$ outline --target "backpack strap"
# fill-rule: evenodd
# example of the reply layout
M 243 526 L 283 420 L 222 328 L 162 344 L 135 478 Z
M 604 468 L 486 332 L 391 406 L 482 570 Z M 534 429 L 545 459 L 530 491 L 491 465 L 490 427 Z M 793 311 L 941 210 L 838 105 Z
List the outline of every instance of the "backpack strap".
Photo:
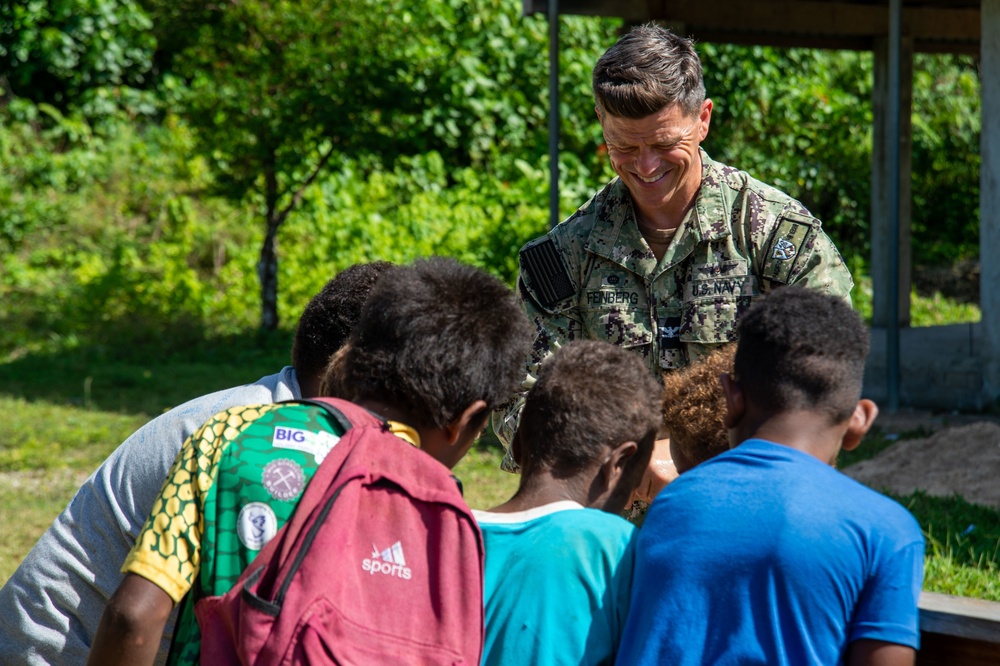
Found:
M 385 420 L 372 412 L 351 402 L 337 398 L 327 397 L 318 397 L 316 398 L 293 401 L 299 404 L 309 404 L 321 408 L 343 428 L 345 432 L 355 425 L 365 425 L 386 424 Z
M 309 404 L 321 409 L 344 430 L 341 440 L 328 454 L 316 470 L 313 477 L 300 498 L 294 512 L 281 530 L 287 533 L 281 541 L 279 561 L 286 560 L 308 518 L 323 499 L 325 492 L 340 471 L 350 452 L 351 445 L 345 446 L 343 440 L 348 437 L 353 429 L 367 427 L 384 428 L 388 434 L 388 426 L 386 422 L 369 411 L 357 405 L 341 399 L 323 397 L 314 399 L 287 401 L 293 404 Z

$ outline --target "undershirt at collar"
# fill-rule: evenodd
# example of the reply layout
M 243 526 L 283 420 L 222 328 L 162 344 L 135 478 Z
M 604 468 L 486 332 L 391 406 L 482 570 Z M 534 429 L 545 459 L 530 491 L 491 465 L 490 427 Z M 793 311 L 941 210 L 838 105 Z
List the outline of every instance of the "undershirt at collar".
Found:
M 652 251 L 657 261 L 661 260 L 672 242 L 677 233 L 679 226 L 672 229 L 660 229 L 653 227 L 647 226 L 636 218 L 636 222 L 640 232 Z

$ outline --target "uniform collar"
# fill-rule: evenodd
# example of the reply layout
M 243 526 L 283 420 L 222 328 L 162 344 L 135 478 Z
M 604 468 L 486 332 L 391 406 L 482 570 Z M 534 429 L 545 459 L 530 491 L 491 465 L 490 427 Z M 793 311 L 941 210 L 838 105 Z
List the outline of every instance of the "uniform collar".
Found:
M 586 249 L 639 275 L 651 275 L 677 264 L 689 255 L 699 243 L 714 241 L 732 235 L 728 209 L 726 201 L 722 165 L 712 160 L 703 149 L 699 148 L 702 164 L 702 182 L 694 205 L 682 222 L 673 241 L 659 264 L 640 232 L 636 221 L 632 199 L 621 179 L 616 177 L 605 189 L 604 196 L 599 198 L 596 223 L 587 241 Z

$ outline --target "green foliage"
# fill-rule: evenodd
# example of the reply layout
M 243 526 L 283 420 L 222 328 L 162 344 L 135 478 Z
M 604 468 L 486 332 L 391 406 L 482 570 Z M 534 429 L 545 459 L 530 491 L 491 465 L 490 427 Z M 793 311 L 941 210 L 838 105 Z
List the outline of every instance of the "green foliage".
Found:
M 8 88 L 0 92 L 0 98 L 11 94 L 35 101 L 53 104 L 62 109 L 77 108 L 99 113 L 117 106 L 122 96 L 134 97 L 128 87 L 141 87 L 146 84 L 155 42 L 150 32 L 151 23 L 145 12 L 132 0 L 29 0 L 25 2 L 0 2 L 0 85 Z
M 823 223 L 845 257 L 867 263 L 870 253 L 870 195 L 873 56 L 867 53 L 700 44 L 708 94 L 716 102 L 713 125 L 705 145 L 713 156 L 747 171 L 800 199 Z M 912 226 L 914 265 L 938 265 L 974 255 L 978 252 L 979 79 L 973 58 L 922 54 L 915 56 L 913 99 L 913 187 Z
M 699 47 L 704 66 L 707 92 L 716 104 L 711 129 L 704 147 L 716 158 L 738 167 L 798 198 L 820 219 L 844 255 L 868 258 L 869 244 L 872 55 L 865 53 L 704 44 Z
M 96 116 L 80 99 L 127 99 L 123 84 L 144 85 L 148 78 L 94 78 L 82 56 L 70 74 L 88 78 L 62 105 L 11 99 L 0 111 L 0 352 L 18 357 L 40 350 L 159 346 L 171 350 L 242 331 L 253 324 L 260 292 L 254 269 L 266 234 L 260 218 L 286 209 L 327 150 L 334 149 L 324 172 L 302 190 L 300 205 L 276 238 L 282 254 L 279 306 L 289 328 L 306 301 L 332 273 L 356 261 L 386 258 L 397 262 L 431 253 L 450 254 L 488 269 L 513 284 L 518 246 L 545 229 L 547 194 L 547 36 L 545 19 L 521 16 L 518 2 L 441 0 L 420 4 L 369 0 L 289 2 L 258 0 L 221 6 L 193 1 L 41 0 L 14 9 L 26 30 L 17 43 L 42 44 L 38 25 L 56 25 L 71 5 L 82 20 L 95 11 L 108 19 L 106 39 L 156 49 L 154 70 L 159 117 L 110 110 Z M 866 272 L 872 63 L 870 54 L 727 46 L 699 44 L 716 112 L 706 147 L 710 153 L 798 196 L 825 222 L 856 274 Z M 914 162 L 915 166 L 914 246 L 917 265 L 975 252 L 978 148 L 977 73 L 968 59 L 920 55 L 915 62 Z M 562 214 L 583 203 L 611 174 L 593 111 L 589 79 L 594 60 L 614 39 L 618 21 L 564 16 L 560 24 Z M 913 325 L 978 319 L 978 311 L 938 297 L 914 298 Z M 859 309 L 870 308 L 870 288 L 862 279 L 854 297 Z M 67 19 L 46 36 L 85 28 Z M 42 69 L 45 58 L 24 65 Z
M 366 175 L 350 162 L 308 192 L 301 214 L 289 222 L 284 233 L 281 303 L 283 311 L 305 301 L 335 272 L 354 263 L 382 259 L 402 264 L 420 256 L 439 255 L 451 256 L 491 272 L 513 286 L 516 275 L 518 247 L 546 230 L 546 210 L 533 203 L 532 189 L 537 182 L 545 182 L 545 172 L 523 163 L 523 179 L 507 183 L 469 167 L 449 172 L 439 153 L 400 158 L 392 171 L 374 171 Z M 308 269 L 321 266 L 329 268 L 323 271 Z
M 914 64 L 913 133 L 913 205 L 912 240 L 915 264 L 937 266 L 977 255 L 979 248 L 979 199 L 980 83 L 976 61 L 972 57 L 917 55 Z
M 27 350 L 80 342 L 161 341 L 172 337 L 177 345 L 200 338 L 207 319 L 218 333 L 240 329 L 253 320 L 252 315 L 232 307 L 228 298 L 252 298 L 253 289 L 226 259 L 243 251 L 248 237 L 243 213 L 216 199 L 202 196 L 197 189 L 208 183 L 204 163 L 191 157 L 191 134 L 173 120 L 137 131 L 123 117 L 110 125 L 110 131 L 96 131 L 76 114 L 66 117 L 49 108 L 53 126 L 16 123 L 0 128 L 0 201 L 8 205 L 0 219 L 0 328 L 0 351 Z
M 939 291 L 925 297 L 913 289 L 910 296 L 910 326 L 921 327 L 960 323 L 977 322 L 981 320 L 981 311 L 978 305 L 943 296 Z M 871 278 L 867 276 L 858 276 L 852 295 L 852 302 L 855 309 L 859 312 L 866 322 L 872 322 L 872 299 L 873 295 Z
M 263 230 L 251 222 L 254 212 L 209 195 L 204 188 L 211 184 L 204 160 L 191 157 L 192 137 L 184 125 L 170 119 L 162 126 L 135 131 L 123 120 L 112 133 L 82 132 L 75 138 L 68 136 L 74 122 L 65 119 L 49 130 L 18 124 L 0 132 L 14 138 L 0 155 L 0 192 L 9 192 L 21 216 L 1 218 L 12 227 L 0 273 L 0 353 L 19 355 L 79 347 L 158 349 L 167 353 L 252 327 L 258 294 L 252 267 Z M 293 319 L 332 274 L 356 262 L 383 258 L 398 262 L 432 254 L 450 255 L 487 269 L 513 285 L 518 247 L 545 230 L 546 166 L 517 161 L 517 178 L 505 180 L 472 167 L 452 169 L 434 152 L 400 159 L 390 172 L 374 164 L 345 159 L 307 190 L 301 215 L 292 219 L 282 235 L 281 310 Z
M 199 16 L 198 37 L 186 39 L 171 62 L 190 83 L 181 98 L 183 113 L 195 129 L 201 151 L 210 160 L 220 191 L 237 202 L 253 192 L 264 214 L 266 229 L 258 269 L 261 281 L 264 327 L 277 323 L 277 259 L 273 238 L 310 183 L 334 153 L 406 166 L 406 156 L 438 153 L 451 170 L 474 166 L 483 174 L 517 178 L 519 162 L 534 163 L 543 155 L 546 110 L 542 94 L 547 66 L 543 54 L 547 39 L 543 20 L 518 17 L 516 4 L 498 0 L 474 5 L 460 0 L 440 0 L 418 4 L 380 0 L 352 0 L 348 2 L 279 2 L 254 0 L 207 7 L 186 3 Z M 591 61 L 610 34 L 611 22 L 571 20 L 565 32 L 569 79 L 576 90 L 590 70 L 572 59 Z M 567 144 L 578 148 L 590 133 L 569 122 Z M 152 1 L 147 4 L 154 16 L 176 16 L 176 6 Z M 572 96 L 568 108 L 589 107 L 589 97 Z M 470 176 L 448 175 L 460 189 L 470 181 Z M 568 161 L 586 169 L 585 162 Z

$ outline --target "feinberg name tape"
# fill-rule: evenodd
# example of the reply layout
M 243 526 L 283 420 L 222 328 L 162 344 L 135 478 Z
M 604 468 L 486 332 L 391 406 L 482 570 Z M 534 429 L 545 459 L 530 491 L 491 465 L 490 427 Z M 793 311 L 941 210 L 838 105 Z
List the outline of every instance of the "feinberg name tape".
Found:
M 275 427 L 272 444 L 276 448 L 291 449 L 313 454 L 317 464 L 321 464 L 325 457 L 339 441 L 339 437 L 326 431 L 315 432 L 302 429 L 283 427 Z

